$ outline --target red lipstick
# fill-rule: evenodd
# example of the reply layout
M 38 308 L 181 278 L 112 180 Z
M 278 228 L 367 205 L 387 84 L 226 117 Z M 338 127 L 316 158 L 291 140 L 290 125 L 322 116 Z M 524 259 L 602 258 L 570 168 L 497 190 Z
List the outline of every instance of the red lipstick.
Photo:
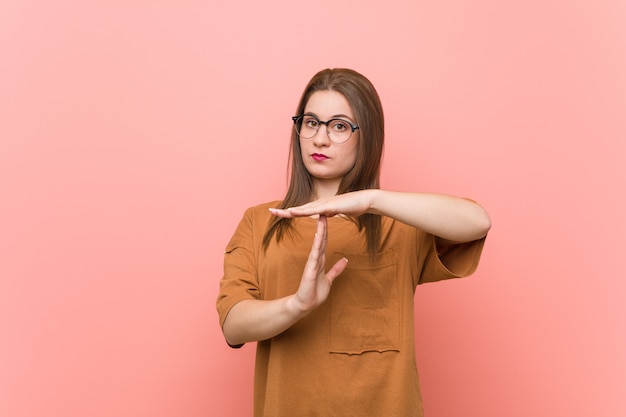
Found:
M 329 159 L 326 155 L 322 154 L 314 153 L 313 155 L 312 153 L 312 158 L 316 161 L 323 161 Z

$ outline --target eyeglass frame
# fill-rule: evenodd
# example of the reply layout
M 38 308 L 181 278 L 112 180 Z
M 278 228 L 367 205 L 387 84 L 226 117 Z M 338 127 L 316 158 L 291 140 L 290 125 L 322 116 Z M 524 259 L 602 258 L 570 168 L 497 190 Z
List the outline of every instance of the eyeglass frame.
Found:
M 348 120 L 340 118 L 333 118 L 326 121 L 321 121 L 318 117 L 314 115 L 309 113 L 305 113 L 298 116 L 291 116 L 294 123 L 294 126 L 299 137 L 302 137 L 300 133 L 297 128 L 298 120 L 303 118 L 304 116 L 308 116 L 312 117 L 318 121 L 322 125 L 326 125 L 327 133 L 328 136 L 331 141 L 338 144 L 346 143 L 351 137 L 355 130 L 360 129 L 358 125 L 353 123 Z M 351 129 L 351 133 L 345 141 L 339 142 L 335 141 L 330 137 L 330 133 L 328 129 L 330 123 L 337 120 L 345 122 L 349 125 Z M 314 137 L 319 131 L 319 126 L 315 133 L 311 137 L 302 139 L 310 139 Z

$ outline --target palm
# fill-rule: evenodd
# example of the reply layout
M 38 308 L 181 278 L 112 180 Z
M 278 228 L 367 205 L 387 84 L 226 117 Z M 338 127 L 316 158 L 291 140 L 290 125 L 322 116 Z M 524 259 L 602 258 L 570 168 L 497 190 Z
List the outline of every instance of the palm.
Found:
M 356 217 L 366 212 L 369 208 L 369 190 L 362 190 L 320 199 L 303 205 L 282 210 L 273 208 L 272 213 L 277 216 L 287 218 L 320 215 L 330 217 L 342 214 Z
M 296 297 L 303 310 L 310 311 L 323 303 L 328 297 L 333 280 L 345 269 L 347 259 L 343 259 L 338 262 L 325 274 L 325 254 L 327 243 L 327 221 L 324 215 L 319 216 L 317 230 L 312 248 L 307 261 Z

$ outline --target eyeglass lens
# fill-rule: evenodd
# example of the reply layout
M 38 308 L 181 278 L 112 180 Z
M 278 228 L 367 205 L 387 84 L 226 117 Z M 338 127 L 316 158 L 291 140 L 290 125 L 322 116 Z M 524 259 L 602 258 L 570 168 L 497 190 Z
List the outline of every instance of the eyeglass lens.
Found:
M 350 123 L 341 119 L 332 119 L 326 122 L 323 122 L 311 115 L 303 115 L 298 120 L 296 124 L 296 129 L 298 133 L 302 138 L 307 139 L 314 137 L 322 124 L 326 125 L 329 138 L 334 142 L 341 143 L 347 141 L 350 137 L 353 130 Z

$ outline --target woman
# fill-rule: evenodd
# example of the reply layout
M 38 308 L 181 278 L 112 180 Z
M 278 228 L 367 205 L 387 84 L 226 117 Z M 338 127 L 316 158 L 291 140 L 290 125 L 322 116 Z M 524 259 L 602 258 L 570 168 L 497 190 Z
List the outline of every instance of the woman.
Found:
M 264 204 L 248 209 L 226 249 L 224 269 L 217 306 L 224 335 L 229 345 L 236 348 L 247 342 L 258 341 L 256 358 L 254 416 L 423 416 L 414 351 L 413 296 L 417 284 L 470 275 L 476 268 L 491 221 L 484 209 L 473 201 L 440 194 L 392 192 L 379 189 L 379 176 L 384 138 L 383 111 L 377 92 L 365 77 L 350 69 L 327 69 L 316 74 L 307 85 L 297 108 L 291 142 L 291 169 L 289 189 L 283 201 Z

